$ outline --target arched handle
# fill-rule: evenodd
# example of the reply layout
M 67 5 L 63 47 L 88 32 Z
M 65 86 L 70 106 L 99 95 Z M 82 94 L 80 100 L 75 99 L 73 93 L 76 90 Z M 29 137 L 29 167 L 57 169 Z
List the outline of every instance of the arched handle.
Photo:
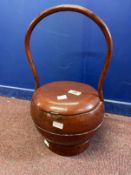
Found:
M 104 34 L 107 45 L 107 50 L 105 62 L 99 79 L 98 86 L 98 94 L 101 100 L 103 101 L 103 98 L 102 87 L 105 76 L 110 62 L 112 54 L 112 40 L 111 35 L 105 23 L 97 16 L 91 11 L 88 9 L 84 7 L 77 5 L 68 4 L 64 5 L 61 5 L 52 7 L 44 11 L 33 20 L 30 25 L 26 33 L 25 40 L 25 49 L 29 64 L 31 68 L 32 72 L 33 73 L 36 84 L 35 83 L 35 88 L 39 88 L 40 85 L 38 73 L 34 64 L 33 61 L 30 49 L 30 40 L 32 32 L 36 25 L 44 18 L 54 13 L 61 11 L 71 11 L 78 12 L 88 17 L 96 23 L 99 27 L 103 33 Z

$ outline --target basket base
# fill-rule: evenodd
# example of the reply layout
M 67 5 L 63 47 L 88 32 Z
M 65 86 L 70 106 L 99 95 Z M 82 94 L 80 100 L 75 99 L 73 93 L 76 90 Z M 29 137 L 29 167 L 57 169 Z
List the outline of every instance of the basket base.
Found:
M 89 140 L 86 141 L 86 142 L 76 145 L 69 145 L 71 146 L 57 144 L 46 140 L 45 138 L 44 141 L 44 142 L 47 147 L 53 152 L 60 155 L 65 156 L 71 156 L 76 155 L 81 153 L 87 149 L 89 145 Z

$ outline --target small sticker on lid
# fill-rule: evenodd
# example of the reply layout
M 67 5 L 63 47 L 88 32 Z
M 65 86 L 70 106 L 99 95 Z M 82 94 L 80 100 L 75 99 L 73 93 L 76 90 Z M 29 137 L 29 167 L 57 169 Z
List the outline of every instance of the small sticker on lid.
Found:
M 81 95 L 82 92 L 74 90 L 73 91 L 72 89 L 67 92 L 69 93 L 77 96 Z
M 63 129 L 64 125 L 64 124 L 59 122 L 53 121 L 53 127 L 60 128 L 58 129 Z
M 60 95 L 62 96 L 57 96 L 57 100 L 62 100 L 67 99 L 67 96 L 65 95 Z
M 45 138 L 44 141 L 44 142 L 47 147 L 49 147 L 49 143 L 48 142 Z

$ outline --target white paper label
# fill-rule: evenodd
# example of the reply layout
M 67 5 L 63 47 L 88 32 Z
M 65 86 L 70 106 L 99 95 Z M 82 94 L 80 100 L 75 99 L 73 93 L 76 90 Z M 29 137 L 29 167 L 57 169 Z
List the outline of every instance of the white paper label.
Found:
M 54 121 L 53 122 L 53 127 L 60 128 L 58 129 L 63 129 L 63 125 L 64 127 L 63 123 L 58 122 Z
M 65 95 L 60 95 L 62 96 L 57 96 L 57 100 L 62 100 L 67 99 L 67 96 Z
M 72 89 L 67 92 L 69 93 L 77 96 L 81 95 L 82 92 L 74 90 L 73 91 Z
M 48 142 L 45 138 L 44 141 L 44 142 L 47 147 L 49 147 L 49 143 Z

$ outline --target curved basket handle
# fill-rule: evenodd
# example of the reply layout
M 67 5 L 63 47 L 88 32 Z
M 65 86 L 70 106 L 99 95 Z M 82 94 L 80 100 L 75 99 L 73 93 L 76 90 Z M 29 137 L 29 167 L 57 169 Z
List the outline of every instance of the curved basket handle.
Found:
M 88 9 L 84 7 L 77 5 L 68 4 L 64 5 L 61 5 L 53 7 L 50 8 L 44 11 L 33 20 L 30 25 L 26 33 L 25 40 L 25 49 L 28 60 L 30 66 L 36 83 L 35 86 L 36 89 L 39 88 L 40 85 L 38 73 L 34 64 L 33 61 L 30 49 L 30 41 L 31 35 L 33 30 L 40 21 L 44 18 L 54 13 L 61 11 L 71 11 L 78 12 L 88 17 L 96 23 L 99 27 L 103 33 L 104 34 L 107 45 L 107 52 L 105 62 L 99 79 L 98 86 L 98 94 L 101 100 L 103 101 L 103 98 L 102 87 L 105 76 L 110 62 L 112 54 L 112 40 L 111 35 L 105 23 L 97 16 L 91 11 Z

